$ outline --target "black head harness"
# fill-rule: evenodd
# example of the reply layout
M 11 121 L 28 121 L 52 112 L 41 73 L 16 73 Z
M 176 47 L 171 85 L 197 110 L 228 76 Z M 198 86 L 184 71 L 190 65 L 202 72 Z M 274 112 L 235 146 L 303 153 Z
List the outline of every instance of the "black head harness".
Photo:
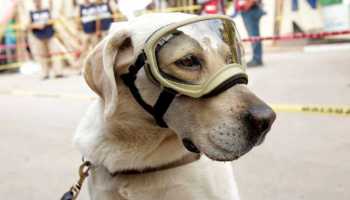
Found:
M 172 102 L 178 93 L 174 90 L 170 88 L 163 88 L 155 104 L 152 106 L 146 102 L 144 100 L 135 84 L 137 78 L 137 74 L 141 68 L 145 66 L 146 55 L 143 51 L 137 58 L 135 63 L 129 67 L 129 72 L 125 74 L 121 75 L 122 80 L 129 89 L 135 99 L 149 114 L 153 116 L 156 122 L 159 126 L 164 128 L 168 128 L 168 124 L 164 121 L 163 117 Z M 247 76 L 244 74 L 239 74 L 232 77 L 225 81 L 221 84 L 215 89 L 208 94 L 205 95 L 201 98 L 206 98 L 214 96 L 219 94 L 232 87 L 237 84 L 247 84 Z

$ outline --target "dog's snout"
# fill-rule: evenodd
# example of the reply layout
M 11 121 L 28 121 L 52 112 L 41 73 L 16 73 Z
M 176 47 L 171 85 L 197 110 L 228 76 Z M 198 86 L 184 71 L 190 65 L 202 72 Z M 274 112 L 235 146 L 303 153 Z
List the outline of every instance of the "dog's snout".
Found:
M 248 110 L 246 117 L 247 122 L 254 131 L 256 133 L 259 135 L 261 134 L 265 134 L 270 128 L 274 121 L 276 117 L 276 115 L 274 111 L 269 107 L 265 105 L 261 105 L 257 106 L 253 106 L 250 108 Z

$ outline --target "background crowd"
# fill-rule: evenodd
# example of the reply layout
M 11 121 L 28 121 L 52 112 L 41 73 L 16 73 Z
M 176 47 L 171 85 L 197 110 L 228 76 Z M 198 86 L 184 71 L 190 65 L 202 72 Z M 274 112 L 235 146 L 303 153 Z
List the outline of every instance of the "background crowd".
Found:
M 41 79 L 47 79 L 51 76 L 57 78 L 64 77 L 63 68 L 70 68 L 80 73 L 85 54 L 93 47 L 106 35 L 111 23 L 118 21 L 124 21 L 136 16 L 151 12 L 184 12 L 202 15 L 207 14 L 224 14 L 235 17 L 240 13 L 245 30 L 239 29 L 240 32 L 247 32 L 248 37 L 260 37 L 260 20 L 266 13 L 273 15 L 273 29 L 265 23 L 262 28 L 270 27 L 273 35 L 279 35 L 283 26 L 282 20 L 283 6 L 287 1 L 275 0 L 273 12 L 263 7 L 266 5 L 270 6 L 272 1 L 252 0 L 127 0 L 64 0 L 60 1 L 46 0 L 13 0 L 6 3 L 4 11 L 8 14 L 1 19 L 4 23 L 0 26 L 0 36 L 2 45 L 0 47 L 0 69 L 19 68 L 26 60 L 34 60 L 41 65 Z M 307 4 L 310 9 L 316 9 L 318 4 L 327 5 L 340 4 L 342 0 L 300 0 L 290 0 L 289 3 L 292 11 L 296 17 L 289 23 L 294 31 L 320 31 L 316 27 L 319 23 L 314 15 L 310 15 L 310 19 L 304 17 L 301 23 L 295 13 L 299 11 L 308 15 L 302 5 Z M 251 67 L 263 65 L 263 44 L 259 41 L 255 41 L 250 44 L 252 48 L 252 57 L 246 64 Z M 328 21 L 339 24 L 334 17 Z M 311 27 L 303 30 L 304 24 Z M 284 17 L 284 21 L 288 21 L 288 17 Z M 324 20 L 326 25 L 328 20 Z

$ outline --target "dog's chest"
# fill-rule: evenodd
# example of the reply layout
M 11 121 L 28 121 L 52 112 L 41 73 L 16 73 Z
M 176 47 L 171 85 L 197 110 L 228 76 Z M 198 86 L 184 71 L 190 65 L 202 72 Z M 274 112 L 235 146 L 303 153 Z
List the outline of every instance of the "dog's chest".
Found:
M 112 200 L 167 200 L 210 200 L 214 199 L 219 200 L 238 200 L 238 193 L 232 172 L 231 165 L 210 161 L 206 159 L 202 159 L 197 162 L 173 169 L 148 174 L 128 175 L 120 175 L 112 177 L 105 171 L 96 171 L 90 182 L 90 193 L 93 200 L 101 199 Z

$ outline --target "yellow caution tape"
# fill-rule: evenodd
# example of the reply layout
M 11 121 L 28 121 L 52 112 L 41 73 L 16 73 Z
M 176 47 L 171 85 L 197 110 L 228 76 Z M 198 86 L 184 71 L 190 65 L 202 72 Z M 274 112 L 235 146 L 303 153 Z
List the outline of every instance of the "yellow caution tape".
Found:
M 44 58 L 42 59 L 45 60 L 51 61 L 54 60 L 61 60 L 68 59 L 68 56 L 73 54 L 77 52 L 78 51 L 68 51 L 66 52 L 59 52 L 59 54 L 55 55 L 50 55 L 50 57 Z M 0 70 L 3 70 L 15 68 L 19 68 L 25 62 L 17 62 L 13 63 L 0 65 Z
M 199 5 L 194 5 L 192 6 L 173 7 L 170 7 L 162 9 L 156 9 L 150 10 L 146 10 L 145 13 L 163 12 L 171 12 L 188 11 L 193 11 L 201 9 L 201 6 Z
M 339 106 L 319 105 L 300 105 L 280 104 L 272 104 L 273 109 L 278 112 L 287 112 L 306 113 L 320 114 L 335 115 L 346 116 L 350 116 L 350 106 Z
M 329 115 L 346 116 L 350 116 L 350 106 L 340 106 L 318 105 L 302 105 L 280 104 L 271 104 L 272 108 L 277 112 L 288 112 L 301 113 L 322 114 Z M 0 91 L 0 95 L 23 96 L 54 98 L 73 99 L 80 100 L 92 100 L 96 99 L 96 96 L 80 94 L 66 94 L 60 93 L 38 92 L 34 91 L 16 90 L 10 91 Z
M 20 62 L 14 62 L 16 63 L 12 63 L 0 65 L 0 70 L 6 70 L 11 69 L 20 68 L 20 66 L 24 63 Z
M 81 94 L 72 94 L 56 93 L 32 91 L 20 90 L 13 90 L 11 91 L 0 91 L 0 95 L 19 96 L 39 97 L 50 98 L 59 98 L 68 99 L 87 100 L 92 100 L 97 98 L 94 96 L 85 95 Z

